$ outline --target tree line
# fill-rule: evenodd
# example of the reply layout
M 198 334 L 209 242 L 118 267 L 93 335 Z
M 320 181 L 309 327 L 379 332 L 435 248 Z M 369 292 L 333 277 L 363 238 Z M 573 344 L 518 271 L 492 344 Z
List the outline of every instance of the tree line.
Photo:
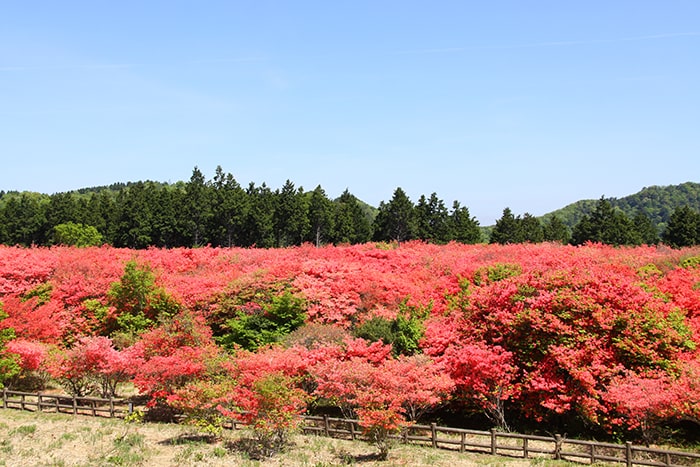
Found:
M 441 244 L 453 241 L 463 243 L 513 243 L 553 241 L 563 243 L 582 244 L 590 241 L 616 245 L 656 244 L 661 241 L 677 248 L 700 244 L 700 213 L 686 205 L 677 208 L 671 214 L 661 232 L 653 220 L 640 210 L 632 218 L 603 197 L 589 214 L 584 214 L 572 228 L 557 213 L 540 219 L 528 213 L 516 216 L 508 207 L 492 228 L 484 228 L 459 201 L 454 201 L 450 209 L 436 194 L 422 195 L 415 204 L 400 187 L 396 188 L 391 199 L 374 208 L 359 200 L 346 189 L 338 198 L 331 200 L 320 185 L 308 192 L 288 180 L 278 189 L 252 183 L 245 187 L 219 166 L 209 181 L 196 166 L 189 181 L 170 184 L 146 181 L 48 195 L 28 192 L 16 193 L 0 193 L 0 243 L 9 245 L 40 246 L 59 244 L 84 246 L 106 244 L 124 248 L 220 246 L 263 247 L 287 247 L 305 243 L 322 244 L 354 244 L 374 241 L 401 242 L 415 240 Z
M 470 215 L 468 209 L 455 202 L 450 213 L 434 192 L 428 199 L 424 195 L 415 207 L 399 187 L 391 203 L 382 203 L 378 211 L 355 197 L 346 189 L 337 199 L 330 199 L 320 185 L 309 192 L 287 180 L 281 188 L 274 190 L 265 184 L 242 187 L 232 174 L 226 172 L 219 166 L 209 181 L 196 166 L 189 181 L 167 184 L 149 181 L 114 185 L 100 189 L 87 189 L 50 195 L 29 192 L 15 193 L 0 193 L 0 243 L 9 245 L 38 246 L 61 244 L 84 246 L 106 244 L 124 248 L 220 246 L 263 247 L 287 247 L 304 243 L 323 244 L 355 244 L 376 241 L 415 239 L 445 243 L 451 241 L 474 243 L 482 241 L 478 221 Z M 401 226 L 406 215 L 421 228 L 402 231 Z
M 602 197 L 591 212 L 583 215 L 573 229 L 569 229 L 559 216 L 553 214 L 543 221 L 527 213 L 522 216 L 515 216 L 509 208 L 504 209 L 502 216 L 498 219 L 489 236 L 490 243 L 498 244 L 551 241 L 579 245 L 590 242 L 621 246 L 655 245 L 661 242 L 673 247 L 678 248 L 700 244 L 700 213 L 686 205 L 675 208 L 668 219 L 662 232 L 659 232 L 657 226 L 649 216 L 639 210 L 632 218 L 616 207 L 609 200 Z

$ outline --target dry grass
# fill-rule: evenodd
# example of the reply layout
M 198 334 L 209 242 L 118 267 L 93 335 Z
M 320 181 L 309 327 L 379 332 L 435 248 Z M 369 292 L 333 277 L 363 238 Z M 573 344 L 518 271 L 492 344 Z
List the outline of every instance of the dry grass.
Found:
M 245 431 L 225 432 L 221 439 L 213 440 L 197 435 L 184 426 L 169 424 L 130 424 L 121 420 L 71 416 L 62 414 L 36 413 L 0 409 L 0 466 L 103 466 L 113 465 L 128 466 L 259 466 L 322 467 L 354 465 L 361 466 L 426 466 L 505 466 L 516 467 L 532 465 L 561 466 L 568 464 L 545 459 L 526 460 L 446 451 L 408 445 L 397 445 L 391 452 L 388 461 L 378 461 L 373 457 L 374 447 L 365 443 L 311 436 L 294 436 L 292 445 L 284 452 L 263 461 L 253 460 L 231 448 L 237 440 L 246 436 Z

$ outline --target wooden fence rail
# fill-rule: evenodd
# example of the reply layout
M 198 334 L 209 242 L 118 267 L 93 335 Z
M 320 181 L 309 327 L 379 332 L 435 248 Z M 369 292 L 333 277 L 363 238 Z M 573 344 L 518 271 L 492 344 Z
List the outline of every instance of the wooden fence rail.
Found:
M 586 464 L 594 464 L 598 462 L 610 462 L 621 463 L 630 467 L 634 465 L 668 467 L 700 465 L 700 453 L 657 449 L 635 445 L 631 443 L 619 444 L 569 439 L 558 434 L 550 437 L 501 432 L 494 429 L 488 431 L 443 427 L 434 424 L 427 425 L 411 424 L 397 437 L 397 441 L 462 452 L 473 452 L 513 457 L 530 458 L 543 456 Z M 2 408 L 110 417 L 124 417 L 134 411 L 132 402 L 119 399 L 104 399 L 2 390 Z M 365 439 L 358 420 L 323 416 L 308 416 L 303 416 L 303 433 L 353 440 Z M 232 421 L 228 427 L 234 430 L 244 426 L 242 422 Z
M 619 444 L 569 439 L 557 434 L 551 437 L 501 432 L 494 429 L 487 431 L 442 427 L 435 424 L 426 425 L 414 424 L 406 428 L 396 439 L 403 442 L 462 452 L 473 452 L 514 457 L 529 458 L 541 456 L 587 464 L 594 464 L 600 462 L 613 462 L 628 465 L 669 467 L 695 465 L 700 465 L 700 453 L 649 448 L 635 445 L 631 443 Z M 320 416 L 304 416 L 303 432 L 352 440 L 363 439 L 362 430 L 357 420 Z
M 106 399 L 91 397 L 77 397 L 62 395 L 14 391 L 2 389 L 2 408 L 29 410 L 44 412 L 66 413 L 76 415 L 102 416 L 112 418 L 118 417 L 122 418 L 133 411 L 133 406 L 131 402 L 120 399 Z

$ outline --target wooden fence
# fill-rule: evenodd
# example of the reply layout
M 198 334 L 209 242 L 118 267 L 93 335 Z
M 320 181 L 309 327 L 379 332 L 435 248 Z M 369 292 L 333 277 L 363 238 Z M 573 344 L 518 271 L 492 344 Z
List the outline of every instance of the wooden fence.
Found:
M 428 425 L 412 424 L 397 437 L 397 441 L 441 449 L 525 458 L 545 457 L 587 464 L 602 462 L 612 462 L 630 465 L 667 467 L 700 465 L 700 453 L 657 449 L 635 445 L 631 443 L 619 444 L 569 439 L 558 434 L 550 437 L 501 432 L 494 429 L 487 431 L 443 427 L 432 424 Z M 2 408 L 65 413 L 79 415 L 114 417 L 124 417 L 134 411 L 134 405 L 129 401 L 118 399 L 106 399 L 13 391 L 2 389 Z M 322 416 L 304 416 L 303 433 L 353 440 L 364 439 L 362 430 L 357 420 Z M 232 421 L 228 428 L 237 429 L 245 425 L 240 422 Z
M 122 418 L 133 411 L 133 406 L 131 402 L 120 399 L 106 399 L 91 397 L 77 397 L 62 395 L 14 391 L 2 389 L 2 408 L 62 413 L 77 415 L 101 416 L 112 418 L 118 417 Z
M 569 439 L 558 434 L 550 437 L 501 432 L 494 429 L 487 431 L 442 427 L 435 424 L 425 425 L 414 424 L 407 427 L 397 439 L 402 442 L 423 445 L 438 449 L 445 449 L 463 452 L 473 452 L 523 458 L 545 457 L 576 462 L 584 464 L 594 464 L 600 462 L 612 462 L 625 464 L 629 466 L 677 466 L 700 465 L 700 453 L 657 449 L 635 445 L 631 443 L 619 444 Z M 304 416 L 303 432 L 346 439 L 362 439 L 362 431 L 357 420 L 320 416 Z

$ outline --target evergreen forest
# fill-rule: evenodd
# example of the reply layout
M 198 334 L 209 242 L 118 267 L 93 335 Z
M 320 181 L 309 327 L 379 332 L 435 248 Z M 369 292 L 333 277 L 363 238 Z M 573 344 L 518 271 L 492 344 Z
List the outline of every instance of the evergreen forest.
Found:
M 189 181 L 171 184 L 149 181 L 122 183 L 48 195 L 34 192 L 0 192 L 0 244 L 33 246 L 65 245 L 85 246 L 106 244 L 124 248 L 221 246 L 258 247 L 265 248 L 294 246 L 309 243 L 316 245 L 358 244 L 372 241 L 401 242 L 415 240 L 438 244 L 453 242 L 503 244 L 552 241 L 577 245 L 592 242 L 617 245 L 667 244 L 676 248 L 700 244 L 700 184 L 688 183 L 674 186 L 645 188 L 636 194 L 620 199 L 602 197 L 598 200 L 582 200 L 541 217 L 525 213 L 519 216 L 506 207 L 494 226 L 483 227 L 458 200 L 449 206 L 435 193 L 420 196 L 414 203 L 400 187 L 396 188 L 391 199 L 373 208 L 346 190 L 337 199 L 331 199 L 320 185 L 308 192 L 288 179 L 281 188 L 273 189 L 265 184 L 244 186 L 219 166 L 210 180 L 195 166 Z

